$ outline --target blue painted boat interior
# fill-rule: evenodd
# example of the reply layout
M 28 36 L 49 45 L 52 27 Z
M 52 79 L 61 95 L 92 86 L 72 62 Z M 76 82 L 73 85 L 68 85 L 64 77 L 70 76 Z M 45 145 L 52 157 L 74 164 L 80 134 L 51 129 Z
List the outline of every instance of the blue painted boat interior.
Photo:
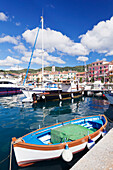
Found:
M 106 120 L 105 119 L 103 116 L 93 116 L 95 117 L 80 118 L 82 119 L 67 121 L 69 122 L 62 123 L 55 125 L 53 125 L 49 127 L 45 127 L 44 129 L 38 130 L 27 135 L 23 137 L 23 139 L 25 142 L 26 143 L 40 145 L 48 145 L 51 141 L 51 129 L 52 129 L 62 126 L 69 124 L 69 123 L 83 126 L 89 129 L 93 129 L 93 128 L 98 130 L 99 129 L 104 125 Z M 54 143 L 53 145 L 55 145 Z

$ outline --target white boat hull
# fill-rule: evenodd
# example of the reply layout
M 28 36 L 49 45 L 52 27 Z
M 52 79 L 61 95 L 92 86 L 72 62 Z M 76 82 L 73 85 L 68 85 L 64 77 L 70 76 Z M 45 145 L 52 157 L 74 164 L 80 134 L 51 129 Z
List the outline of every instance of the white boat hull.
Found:
M 61 156 L 64 149 L 56 150 L 47 151 L 37 150 L 29 149 L 18 147 L 14 147 L 14 151 L 16 156 L 16 160 L 19 166 L 26 166 L 26 164 L 28 164 L 43 160 L 53 159 L 57 158 Z M 85 150 L 85 148 L 87 144 L 87 142 L 83 143 L 83 144 L 68 148 L 70 149 L 72 153 L 76 153 L 82 151 L 84 148 Z
M 113 105 L 113 93 L 112 95 L 108 94 L 105 94 L 106 97 L 110 103 L 111 104 Z

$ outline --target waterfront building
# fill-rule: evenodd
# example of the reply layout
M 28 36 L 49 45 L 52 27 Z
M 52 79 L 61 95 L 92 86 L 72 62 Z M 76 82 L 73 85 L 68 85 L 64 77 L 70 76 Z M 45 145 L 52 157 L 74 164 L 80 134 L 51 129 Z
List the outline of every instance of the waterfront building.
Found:
M 82 83 L 83 82 L 86 80 L 86 72 L 77 72 L 76 75 L 76 79 L 80 82 Z
M 110 62 L 104 61 L 98 61 L 91 63 L 91 64 L 88 69 L 88 73 L 87 71 L 89 81 L 90 81 L 93 79 L 95 80 L 93 81 L 98 80 L 102 80 L 103 77 L 104 82 L 107 82 L 109 79 L 109 74 L 110 66 Z
M 67 71 L 59 72 L 61 71 L 57 71 L 55 72 L 51 72 L 49 76 L 49 79 L 55 81 L 61 81 L 59 82 L 72 79 L 74 79 L 76 78 L 76 71 Z
M 111 61 L 109 65 L 109 82 L 113 82 L 113 61 Z
M 4 78 L 5 74 L 4 76 L 4 72 L 0 72 L 0 79 L 3 78 Z

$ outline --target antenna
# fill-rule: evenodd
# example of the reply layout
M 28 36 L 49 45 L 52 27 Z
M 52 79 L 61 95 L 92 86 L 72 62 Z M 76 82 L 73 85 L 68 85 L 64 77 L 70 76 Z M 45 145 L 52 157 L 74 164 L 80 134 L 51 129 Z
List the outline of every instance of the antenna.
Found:
M 44 11 L 42 7 L 42 18 L 44 15 Z

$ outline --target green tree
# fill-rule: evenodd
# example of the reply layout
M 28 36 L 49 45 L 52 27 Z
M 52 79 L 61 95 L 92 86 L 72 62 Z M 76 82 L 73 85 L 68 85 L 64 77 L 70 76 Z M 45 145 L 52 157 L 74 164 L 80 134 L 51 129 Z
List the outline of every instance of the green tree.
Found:
M 94 80 L 94 77 L 91 77 L 91 81 L 93 84 Z
M 101 82 L 104 83 L 104 77 L 101 77 Z
M 82 77 L 80 77 L 80 83 L 82 83 Z

